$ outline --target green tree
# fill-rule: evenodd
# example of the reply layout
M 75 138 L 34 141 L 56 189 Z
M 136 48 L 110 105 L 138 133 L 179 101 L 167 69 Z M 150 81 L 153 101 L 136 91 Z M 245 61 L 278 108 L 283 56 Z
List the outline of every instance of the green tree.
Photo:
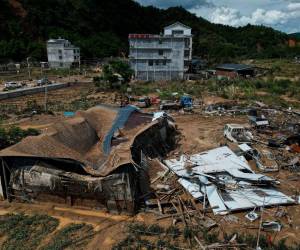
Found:
M 119 77 L 120 75 L 123 79 L 124 84 L 125 83 L 129 82 L 133 73 L 128 63 L 118 60 L 114 60 L 116 61 L 112 61 L 107 64 L 103 66 L 103 78 L 104 80 L 109 82 L 110 83 L 115 83 L 119 81 L 120 80 Z

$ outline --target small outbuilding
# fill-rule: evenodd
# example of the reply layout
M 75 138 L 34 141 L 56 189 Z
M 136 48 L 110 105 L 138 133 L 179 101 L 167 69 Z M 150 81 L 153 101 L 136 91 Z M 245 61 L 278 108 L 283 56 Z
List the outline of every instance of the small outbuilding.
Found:
M 223 64 L 216 67 L 216 75 L 218 78 L 222 78 L 233 79 L 239 77 L 253 77 L 254 75 L 254 67 L 250 65 L 240 64 Z

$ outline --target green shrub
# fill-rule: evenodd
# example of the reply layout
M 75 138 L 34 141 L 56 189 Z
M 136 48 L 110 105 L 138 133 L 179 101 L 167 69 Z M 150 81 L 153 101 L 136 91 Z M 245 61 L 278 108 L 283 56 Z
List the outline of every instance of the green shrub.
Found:
M 266 85 L 268 92 L 269 92 L 273 94 L 277 94 L 279 95 L 286 94 L 290 91 L 291 81 L 287 80 L 279 80 L 270 82 Z
M 0 149 L 2 149 L 13 145 L 19 142 L 24 138 L 28 136 L 36 136 L 40 134 L 40 133 L 38 130 L 31 128 L 24 130 L 19 127 L 16 127 L 14 126 L 7 129 L 0 127 Z

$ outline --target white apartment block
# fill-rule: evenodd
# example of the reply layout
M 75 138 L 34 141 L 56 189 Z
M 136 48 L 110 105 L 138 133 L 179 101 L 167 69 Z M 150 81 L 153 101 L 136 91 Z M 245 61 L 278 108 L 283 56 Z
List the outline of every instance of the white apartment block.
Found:
M 68 40 L 59 38 L 60 39 L 52 39 L 48 40 L 47 44 L 47 48 L 48 62 L 50 67 L 53 68 L 69 68 L 75 65 L 79 65 L 80 63 L 80 49 L 71 44 Z
M 135 79 L 140 80 L 148 81 L 167 80 L 184 79 L 185 73 L 188 69 L 192 59 L 192 37 L 191 28 L 181 23 L 177 22 L 164 28 L 164 32 L 160 35 L 146 34 L 129 34 L 129 44 L 130 48 L 129 55 L 130 63 L 131 67 L 135 73 Z

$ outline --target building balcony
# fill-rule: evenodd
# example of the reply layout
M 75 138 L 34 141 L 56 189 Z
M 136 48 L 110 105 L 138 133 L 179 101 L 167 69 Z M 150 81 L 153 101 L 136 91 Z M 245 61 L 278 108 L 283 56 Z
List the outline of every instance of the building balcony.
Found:
M 172 60 L 171 56 L 157 56 L 155 57 L 150 55 L 146 56 L 148 55 L 129 55 L 129 59 L 132 60 Z
M 168 50 L 172 50 L 172 45 L 160 44 L 132 44 L 131 46 L 130 44 L 130 49 L 159 49 Z

